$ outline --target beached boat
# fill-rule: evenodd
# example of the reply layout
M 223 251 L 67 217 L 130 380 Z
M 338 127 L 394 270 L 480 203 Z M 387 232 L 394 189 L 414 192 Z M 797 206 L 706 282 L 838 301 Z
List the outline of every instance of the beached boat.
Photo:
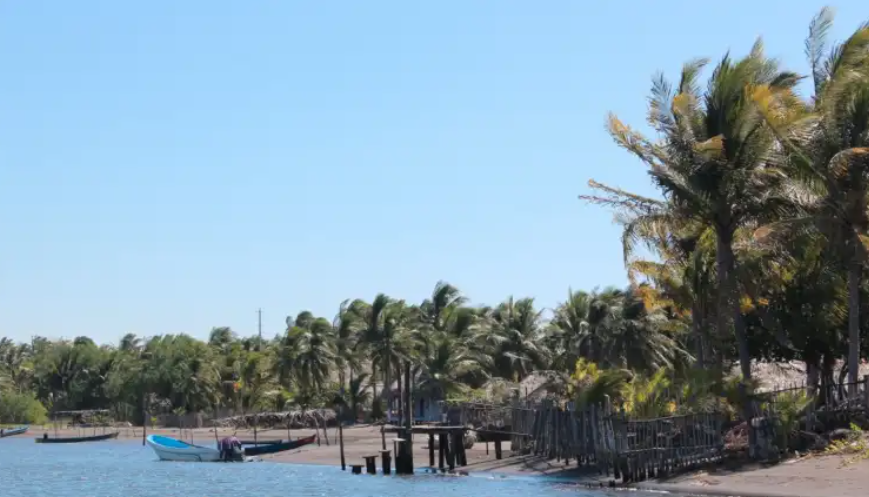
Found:
M 212 448 L 195 445 L 179 440 L 173 438 L 157 435 L 150 435 L 146 437 L 146 442 L 155 452 L 158 456 L 160 460 L 170 461 L 201 462 L 216 462 L 221 461 L 221 454 L 219 450 Z
M 47 435 L 35 439 L 36 443 L 54 444 L 77 443 L 95 442 L 108 440 L 116 438 L 119 434 L 119 432 L 115 432 L 106 434 L 80 437 L 60 437 L 52 438 Z
M 243 439 L 239 441 L 242 445 L 246 446 L 263 445 L 278 444 L 282 442 L 282 439 L 261 439 L 257 440 L 247 439 Z
M 26 433 L 29 427 L 30 426 L 21 426 L 13 428 L 5 429 L 0 429 L 0 438 L 3 438 Z
M 244 447 L 244 454 L 247 456 L 257 456 L 291 450 L 316 442 L 316 435 L 311 435 L 311 436 L 291 441 L 250 447 Z

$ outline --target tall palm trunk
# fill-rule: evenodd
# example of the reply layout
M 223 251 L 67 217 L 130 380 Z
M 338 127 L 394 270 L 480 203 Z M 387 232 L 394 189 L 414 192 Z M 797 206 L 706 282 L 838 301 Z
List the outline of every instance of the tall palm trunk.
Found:
M 372 360 L 371 369 L 371 376 L 370 380 L 372 388 L 372 413 L 374 410 L 374 404 L 379 402 L 377 395 L 376 383 L 377 381 L 376 369 L 376 364 Z
M 848 372 L 849 394 L 856 394 L 859 374 L 860 356 L 860 318 L 859 313 L 860 297 L 859 293 L 862 268 L 860 254 L 857 248 L 859 241 L 855 240 L 853 250 L 852 258 L 849 264 L 848 271 L 848 291 L 849 313 L 848 327 L 849 335 Z
M 385 358 L 385 364 L 383 368 L 384 380 L 384 385 L 382 394 L 386 399 L 386 407 L 385 412 L 388 420 L 388 416 L 391 411 L 392 407 L 392 400 L 393 398 L 391 384 L 391 372 L 390 359 L 388 355 Z
M 706 364 L 705 353 L 705 341 L 703 335 L 702 309 L 699 301 L 699 297 L 695 296 L 694 302 L 692 304 L 692 334 L 695 340 L 696 367 L 699 369 L 703 368 Z
M 402 381 L 402 377 L 401 368 L 398 368 L 396 373 L 397 377 L 398 395 L 399 403 L 397 416 L 398 414 L 399 425 L 403 417 L 403 405 L 402 401 L 403 397 Z
M 751 378 L 751 359 L 744 321 L 740 307 L 739 296 L 734 274 L 735 260 L 732 244 L 733 233 L 725 229 L 717 229 L 716 253 L 717 273 L 719 290 L 718 301 L 718 335 L 722 335 L 728 329 L 729 319 L 732 319 L 734 332 L 737 343 L 741 372 L 744 379 L 747 380 Z

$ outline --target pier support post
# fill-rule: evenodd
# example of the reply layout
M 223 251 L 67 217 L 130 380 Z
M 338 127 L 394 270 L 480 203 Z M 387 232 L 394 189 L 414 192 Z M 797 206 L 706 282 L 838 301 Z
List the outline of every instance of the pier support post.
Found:
M 435 467 L 434 448 L 434 434 L 429 432 L 429 438 L 428 442 L 429 448 L 429 465 L 432 469 Z
M 463 467 L 467 465 L 466 454 L 464 444 L 464 431 L 460 431 L 456 433 L 455 439 L 456 443 L 457 466 Z
M 369 474 L 376 474 L 376 456 L 366 456 L 364 457 L 366 464 L 366 472 Z
M 438 468 L 443 472 L 445 469 L 445 452 L 447 443 L 446 442 L 446 436 L 442 433 L 438 433 L 439 446 L 438 450 L 439 456 L 439 463 Z
M 502 447 L 500 439 L 496 439 L 494 443 L 495 443 L 495 451 L 496 459 L 498 460 L 502 459 Z
M 391 474 L 391 454 L 389 450 L 381 450 L 382 464 L 382 470 L 384 475 L 387 475 Z
M 346 464 L 344 448 L 343 431 L 343 421 L 339 415 L 338 425 L 339 435 L 340 459 L 342 472 L 346 469 Z

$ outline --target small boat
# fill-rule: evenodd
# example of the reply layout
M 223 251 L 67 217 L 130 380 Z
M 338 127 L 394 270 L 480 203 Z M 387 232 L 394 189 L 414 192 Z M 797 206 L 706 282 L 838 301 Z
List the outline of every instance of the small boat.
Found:
M 219 450 L 212 448 L 199 446 L 172 438 L 158 435 L 150 435 L 146 437 L 146 442 L 155 452 L 158 456 L 160 460 L 168 461 L 203 462 L 216 462 L 221 461 L 221 454 Z
M 292 450 L 312 443 L 316 441 L 316 435 L 312 435 L 310 436 L 292 441 L 249 447 L 245 447 L 244 452 L 246 456 L 257 456 Z
M 265 445 L 278 444 L 282 442 L 282 439 L 263 439 L 255 440 L 247 439 L 243 439 L 239 441 L 242 445 L 246 446 Z
M 47 434 L 40 438 L 35 439 L 36 443 L 54 444 L 71 443 L 79 443 L 103 441 L 117 438 L 120 432 L 114 432 L 106 434 L 80 437 L 67 437 L 49 438 Z
M 30 426 L 21 426 L 13 428 L 5 429 L 0 429 L 0 438 L 3 438 L 26 433 Z

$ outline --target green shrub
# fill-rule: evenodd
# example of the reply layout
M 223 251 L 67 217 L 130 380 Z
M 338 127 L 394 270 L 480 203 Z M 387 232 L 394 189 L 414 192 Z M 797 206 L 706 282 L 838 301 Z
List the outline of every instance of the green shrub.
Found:
M 46 422 L 47 418 L 47 410 L 31 393 L 19 393 L 9 392 L 0 395 L 0 420 L 6 423 L 35 424 L 42 424 Z

